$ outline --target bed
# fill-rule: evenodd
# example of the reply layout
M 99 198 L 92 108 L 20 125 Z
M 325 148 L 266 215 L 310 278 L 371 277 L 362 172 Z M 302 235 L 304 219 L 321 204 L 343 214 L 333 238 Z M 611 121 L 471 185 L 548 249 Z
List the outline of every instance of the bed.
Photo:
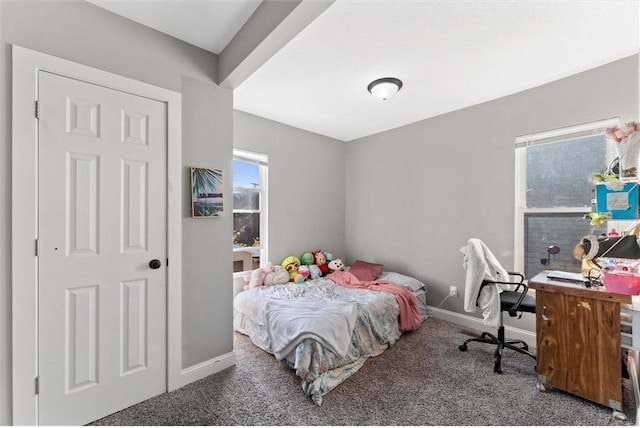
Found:
M 272 354 L 289 367 L 302 379 L 302 390 L 317 405 L 322 405 L 322 397 L 360 369 L 369 357 L 376 356 L 393 346 L 402 334 L 399 325 L 400 305 L 396 295 L 386 292 L 344 287 L 333 281 L 330 276 L 298 283 L 290 283 L 249 289 L 238 294 L 233 301 L 234 330 L 249 337 L 256 346 Z M 329 330 L 333 333 L 351 328 L 351 334 L 319 338 L 315 335 L 303 336 L 295 345 L 283 345 L 281 337 L 297 334 L 290 330 L 299 323 L 319 321 L 321 316 L 326 318 L 336 313 L 335 323 L 329 323 Z M 427 318 L 426 285 L 419 280 L 399 273 L 383 271 L 376 281 L 388 281 L 405 288 L 415 297 L 421 322 Z M 281 330 L 275 329 L 280 315 L 284 315 Z M 302 311 L 292 316 L 288 311 L 291 306 Z

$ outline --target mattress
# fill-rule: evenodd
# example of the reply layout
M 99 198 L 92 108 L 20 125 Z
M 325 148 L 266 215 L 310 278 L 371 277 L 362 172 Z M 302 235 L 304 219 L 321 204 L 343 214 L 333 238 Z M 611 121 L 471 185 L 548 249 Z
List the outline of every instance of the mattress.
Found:
M 399 307 L 395 296 L 391 293 L 361 289 L 345 288 L 325 277 L 299 283 L 290 283 L 250 289 L 238 294 L 234 300 L 234 331 L 247 335 L 255 345 L 273 355 L 272 343 L 267 326 L 267 307 L 270 299 L 302 300 L 316 302 L 319 312 L 327 301 L 339 301 L 355 302 L 357 306 L 357 315 L 347 352 L 343 356 L 335 354 L 316 340 L 306 338 L 281 360 L 285 364 L 295 371 L 302 380 L 302 389 L 317 405 L 321 405 L 323 396 L 360 369 L 368 358 L 380 354 L 394 345 L 401 335 L 398 326 Z M 423 320 L 427 318 L 426 285 L 414 278 L 393 272 L 383 272 L 378 279 L 392 282 L 409 289 L 414 295 Z

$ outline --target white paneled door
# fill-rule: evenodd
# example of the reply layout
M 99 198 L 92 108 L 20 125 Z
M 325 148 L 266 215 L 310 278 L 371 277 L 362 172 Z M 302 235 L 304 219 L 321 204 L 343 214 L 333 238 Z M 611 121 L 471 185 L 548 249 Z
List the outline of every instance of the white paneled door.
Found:
M 38 328 L 39 424 L 44 425 L 82 425 L 166 391 L 166 104 L 161 102 L 50 73 L 39 71 L 39 82 L 38 285 Z

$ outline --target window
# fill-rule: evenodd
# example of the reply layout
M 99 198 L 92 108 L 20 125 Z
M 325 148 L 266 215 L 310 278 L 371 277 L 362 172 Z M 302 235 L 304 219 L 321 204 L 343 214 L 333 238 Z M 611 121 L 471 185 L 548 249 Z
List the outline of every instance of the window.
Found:
M 516 195 L 515 268 L 529 278 L 546 269 L 580 272 L 581 262 L 573 257 L 573 249 L 583 235 L 600 235 L 607 232 L 607 225 L 591 226 L 589 220 L 583 218 L 593 210 L 594 186 L 587 181 L 591 174 L 602 172 L 613 159 L 613 147 L 607 143 L 604 133 L 605 128 L 619 125 L 617 118 L 593 123 L 520 137 L 516 138 Z M 558 245 L 562 251 L 553 257 L 549 265 L 543 265 L 540 260 L 547 257 L 547 248 L 551 245 Z
M 267 182 L 268 161 L 267 155 L 236 149 L 234 149 L 233 168 L 233 269 L 233 273 L 245 272 L 255 269 L 265 264 L 267 260 Z

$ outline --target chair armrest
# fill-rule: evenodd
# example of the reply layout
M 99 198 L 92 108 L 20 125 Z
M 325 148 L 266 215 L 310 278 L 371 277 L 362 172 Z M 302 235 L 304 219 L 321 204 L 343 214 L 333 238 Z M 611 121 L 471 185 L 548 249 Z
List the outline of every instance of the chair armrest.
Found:
M 523 283 L 525 279 L 525 277 L 522 273 L 516 272 L 506 272 L 511 276 L 516 276 L 520 278 L 520 283 Z
M 527 294 L 528 292 L 528 286 L 522 282 L 518 285 L 514 291 L 517 292 L 522 286 L 523 290 L 518 299 L 514 304 L 508 311 L 510 316 L 516 316 L 516 313 L 520 305 Z
M 482 286 L 490 284 L 511 285 L 516 286 L 513 292 L 518 292 L 522 287 L 522 291 L 520 291 L 520 296 L 518 299 L 508 311 L 510 316 L 516 316 L 516 313 L 520 305 L 528 292 L 528 285 L 524 283 L 525 278 L 522 273 L 514 272 L 507 272 L 510 276 L 519 277 L 520 281 L 517 282 L 513 281 L 498 281 L 484 280 Z

